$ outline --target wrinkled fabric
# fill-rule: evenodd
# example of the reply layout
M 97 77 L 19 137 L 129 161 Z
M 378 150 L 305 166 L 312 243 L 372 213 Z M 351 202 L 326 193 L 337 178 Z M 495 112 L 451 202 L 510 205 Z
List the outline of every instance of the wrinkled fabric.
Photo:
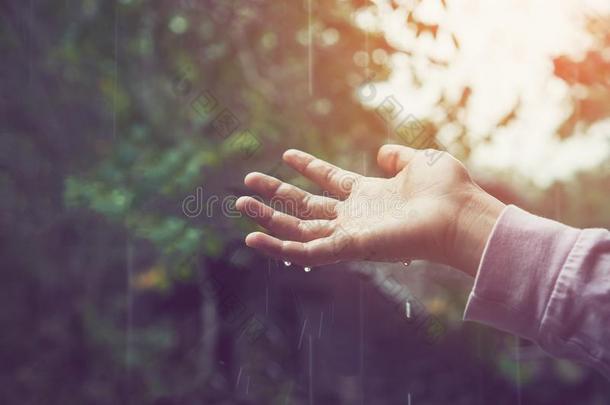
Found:
M 552 356 L 570 359 L 594 367 L 610 380 L 610 232 L 605 229 L 577 229 L 526 212 L 515 206 L 508 205 L 498 219 L 487 241 L 474 284 L 465 309 L 464 320 L 479 322 L 533 341 Z

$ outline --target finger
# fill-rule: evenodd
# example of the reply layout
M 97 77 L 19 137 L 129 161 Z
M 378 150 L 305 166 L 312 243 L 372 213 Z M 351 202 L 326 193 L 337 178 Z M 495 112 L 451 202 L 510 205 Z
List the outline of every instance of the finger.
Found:
M 283 158 L 286 163 L 317 184 L 324 189 L 342 198 L 348 198 L 354 183 L 362 176 L 355 173 L 341 169 L 331 164 L 299 150 L 291 149 L 284 153 Z
M 313 240 L 305 243 L 292 241 L 284 241 L 269 235 L 259 232 L 249 234 L 246 238 L 246 244 L 250 247 L 257 249 L 268 255 L 276 258 L 305 266 L 315 266 L 333 263 L 343 260 L 345 257 L 340 255 L 341 252 L 345 252 L 345 249 L 338 253 L 335 244 L 336 242 L 333 237 L 329 237 Z
M 262 173 L 254 173 L 247 174 L 244 182 L 248 187 L 265 197 L 271 200 L 271 206 L 282 211 L 296 216 L 303 219 L 334 219 L 336 216 L 336 206 L 338 201 L 334 199 L 326 197 L 314 195 L 294 186 Z
M 388 144 L 381 147 L 378 152 L 377 158 L 378 164 L 387 175 L 393 176 L 405 168 L 415 155 L 416 150 L 408 147 L 399 145 Z
M 236 208 L 262 226 L 266 228 L 272 233 L 283 239 L 305 242 L 327 236 L 332 232 L 332 222 L 325 220 L 317 220 L 305 221 L 278 211 L 251 197 L 240 197 L 235 204 Z

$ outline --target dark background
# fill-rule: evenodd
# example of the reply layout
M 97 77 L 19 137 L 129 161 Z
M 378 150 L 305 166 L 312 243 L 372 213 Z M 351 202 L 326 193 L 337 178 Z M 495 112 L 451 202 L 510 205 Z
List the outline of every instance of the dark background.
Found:
M 242 237 L 255 227 L 243 219 L 230 218 L 217 209 L 207 216 L 199 199 L 184 212 L 183 202 L 201 186 L 203 199 L 245 194 L 241 179 L 250 170 L 263 171 L 314 189 L 278 163 L 283 149 L 296 146 L 353 170 L 373 174 L 376 149 L 386 141 L 386 124 L 374 111 L 363 108 L 354 94 L 370 78 L 383 81 L 391 69 L 381 61 L 362 63 L 362 52 L 395 52 L 380 33 L 363 32 L 354 25 L 352 13 L 370 2 L 317 0 L 312 4 L 311 49 L 308 1 L 88 0 L 79 1 L 9 0 L 0 4 L 0 239 L 1 265 L 0 403 L 15 404 L 409 404 L 416 404 L 609 403 L 610 387 L 595 371 L 549 358 L 525 341 L 460 320 L 470 281 L 429 263 L 414 263 L 408 272 L 399 265 L 338 265 L 309 272 L 265 258 L 245 248 Z M 506 202 L 514 202 L 537 213 L 555 218 L 576 226 L 609 226 L 608 194 L 610 178 L 607 164 L 544 190 L 524 183 L 512 188 L 509 174 L 485 177 L 484 186 Z M 590 97 L 574 99 L 574 112 L 561 127 L 556 136 L 567 140 L 577 128 L 610 117 L 609 64 L 600 53 L 610 45 L 609 20 L 597 17 L 590 26 L 600 43 L 579 61 L 558 55 L 554 73 L 573 87 L 588 87 Z M 405 298 L 382 286 L 388 276 L 410 289 L 413 321 L 401 314 Z M 458 104 L 440 100 L 449 120 L 461 126 L 458 112 L 467 105 L 471 89 L 465 88 Z M 419 35 L 434 37 L 443 28 L 410 19 L 404 22 Z M 435 121 L 419 120 L 426 145 L 435 147 Z M 466 160 L 474 147 L 464 134 L 452 152 Z M 515 117 L 513 113 L 497 124 L 504 127 Z M 309 50 L 315 75 L 309 76 Z

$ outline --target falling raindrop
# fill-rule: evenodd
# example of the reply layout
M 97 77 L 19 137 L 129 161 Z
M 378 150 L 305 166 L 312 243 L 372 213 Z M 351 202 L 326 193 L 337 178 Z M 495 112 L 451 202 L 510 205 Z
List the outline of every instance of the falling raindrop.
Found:
M 287 267 L 291 266 L 292 263 L 289 261 L 284 261 L 284 265 Z
M 305 268 L 304 266 L 304 271 L 306 272 L 310 272 L 312 270 L 311 267 L 306 266 Z
M 412 260 L 408 259 L 404 262 L 403 261 L 403 265 L 406 267 L 410 266 L 410 265 L 412 262 Z

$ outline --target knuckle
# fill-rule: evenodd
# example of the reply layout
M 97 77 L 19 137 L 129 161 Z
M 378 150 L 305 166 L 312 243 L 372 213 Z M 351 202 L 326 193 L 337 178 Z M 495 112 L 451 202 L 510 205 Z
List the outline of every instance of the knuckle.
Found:
M 336 170 L 333 168 L 329 168 L 326 172 L 324 176 L 324 178 L 325 182 L 330 183 L 332 182 L 335 177 L 336 173 Z
M 302 171 L 304 171 L 305 172 L 310 170 L 312 166 L 312 164 L 317 160 L 313 159 L 308 161 L 304 164 Z
M 300 219 L 297 225 L 297 233 L 300 239 L 302 240 L 306 238 L 307 238 L 309 229 L 308 225 L 303 221 L 301 220 Z
M 312 196 L 310 193 L 305 192 L 302 196 L 300 202 L 303 207 L 306 207 L 310 205 L 311 204 Z

